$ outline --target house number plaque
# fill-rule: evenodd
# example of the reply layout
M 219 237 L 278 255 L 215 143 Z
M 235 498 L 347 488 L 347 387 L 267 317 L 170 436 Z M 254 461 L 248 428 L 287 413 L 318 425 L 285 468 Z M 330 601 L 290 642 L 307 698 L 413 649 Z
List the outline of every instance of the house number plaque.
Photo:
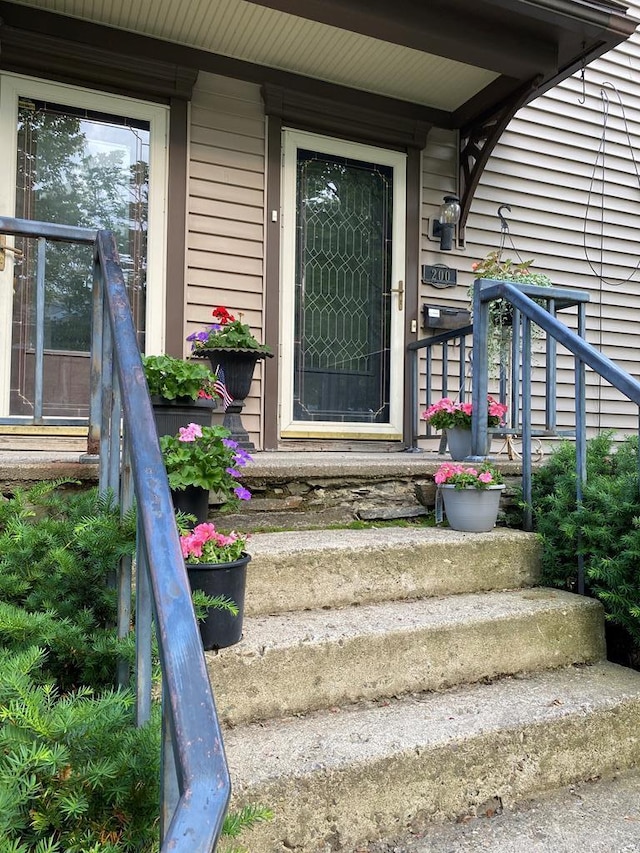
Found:
M 450 287 L 454 287 L 457 283 L 457 270 L 449 267 L 443 264 L 438 264 L 434 265 L 422 265 L 422 283 L 431 285 L 440 289 Z

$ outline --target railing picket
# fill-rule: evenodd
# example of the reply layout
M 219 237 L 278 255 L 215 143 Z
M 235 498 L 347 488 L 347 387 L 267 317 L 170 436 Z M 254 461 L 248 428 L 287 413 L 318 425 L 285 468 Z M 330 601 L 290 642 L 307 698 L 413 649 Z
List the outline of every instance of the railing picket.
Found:
M 523 514 L 523 528 L 529 532 L 532 528 L 532 475 L 531 442 L 532 433 L 531 420 L 532 407 L 531 382 L 531 324 L 529 319 L 526 315 L 522 315 L 522 481 L 524 509 Z
M 482 460 L 486 454 L 488 428 L 487 412 L 488 378 L 489 366 L 488 355 L 489 303 L 481 298 L 483 285 L 482 281 L 478 280 L 474 286 L 473 304 L 474 332 L 473 362 L 472 371 L 472 401 L 473 405 L 472 426 L 472 459 Z M 477 401 L 483 401 L 480 406 Z
M 100 445 L 100 433 L 102 400 L 101 395 L 101 384 L 103 341 L 104 307 L 103 288 L 103 273 L 98 261 L 97 254 L 94 254 L 93 275 L 91 338 L 90 369 L 90 399 L 87 447 L 87 456 L 98 456 Z
M 34 420 L 35 424 L 41 424 L 43 419 L 43 385 L 44 363 L 44 336 L 45 314 L 45 281 L 46 259 L 46 241 L 45 237 L 39 237 L 37 241 L 36 305 L 35 317 L 36 325 L 35 348 L 34 407 Z
M 547 333 L 546 338 L 545 381 L 545 428 L 553 432 L 557 427 L 557 346 L 555 337 Z M 550 299 L 547 307 L 550 314 L 556 318 L 556 308 L 555 299 Z
M 131 630 L 133 578 L 132 573 L 132 558 L 128 554 L 121 558 L 117 581 L 118 597 L 118 613 L 117 632 L 119 640 L 127 637 Z M 123 438 L 122 461 L 122 475 L 120 509 L 121 519 L 131 510 L 134 500 L 133 485 L 128 445 L 125 434 Z M 126 660 L 121 660 L 118 665 L 117 678 L 117 687 L 124 688 L 130 685 L 130 669 Z
M 139 727 L 148 721 L 151 715 L 152 691 L 152 640 L 153 628 L 152 621 L 153 609 L 148 560 L 144 537 L 144 533 L 139 517 L 138 526 L 136 557 L 136 680 L 135 686 L 136 692 L 136 722 Z

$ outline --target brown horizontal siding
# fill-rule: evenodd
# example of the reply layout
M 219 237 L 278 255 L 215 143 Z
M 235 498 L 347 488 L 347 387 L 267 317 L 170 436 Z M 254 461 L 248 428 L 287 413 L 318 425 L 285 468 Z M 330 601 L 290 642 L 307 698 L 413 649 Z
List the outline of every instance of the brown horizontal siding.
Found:
M 192 160 L 190 172 L 192 181 L 202 180 L 239 187 L 247 188 L 259 191 L 263 190 L 263 178 L 261 173 L 244 169 Z
M 263 233 L 263 223 L 248 223 L 232 219 L 211 217 L 192 213 L 188 218 L 189 231 L 194 234 L 201 233 L 214 233 L 219 235 L 261 242 Z
M 190 150 L 192 162 L 216 165 L 227 167 L 240 169 L 257 173 L 258 175 L 263 174 L 264 164 L 264 156 L 231 150 L 211 148 L 206 145 L 194 144 L 193 139 Z
M 249 325 L 258 340 L 263 340 L 264 224 L 265 122 L 259 86 L 208 74 L 201 74 L 195 86 L 190 115 L 190 151 L 188 199 L 187 284 L 186 335 L 210 322 L 212 307 L 223 305 Z M 253 384 L 243 412 L 243 423 L 257 447 L 261 446 L 262 370 L 257 366 Z

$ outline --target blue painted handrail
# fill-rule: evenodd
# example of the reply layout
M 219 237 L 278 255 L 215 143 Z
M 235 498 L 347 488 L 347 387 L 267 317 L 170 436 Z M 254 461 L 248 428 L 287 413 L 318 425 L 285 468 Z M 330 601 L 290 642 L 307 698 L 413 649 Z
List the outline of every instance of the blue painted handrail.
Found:
M 138 523 L 136 570 L 136 683 L 138 724 L 145 724 L 151 713 L 152 677 L 152 619 L 155 623 L 162 675 L 163 727 L 161 838 L 163 853 L 211 853 L 219 837 L 231 792 L 231 787 L 219 722 L 208 677 L 200 635 L 192 607 L 190 589 L 180 547 L 172 502 L 115 240 L 113 233 L 0 217 L 0 232 L 40 240 L 57 240 L 94 244 L 94 288 L 92 340 L 92 395 L 89 434 L 89 453 L 99 451 L 101 491 L 111 490 L 125 512 L 136 500 Z M 130 563 L 124 562 L 118 576 L 119 609 L 118 634 L 123 637 L 130 630 L 132 572 Z M 128 682 L 128 673 L 121 667 L 119 674 L 120 683 Z
M 473 414 L 472 423 L 472 453 L 475 458 L 482 458 L 481 448 L 486 446 L 487 426 L 487 408 L 479 403 L 486 400 L 488 389 L 488 367 L 487 348 L 489 332 L 489 305 L 492 300 L 501 299 L 507 300 L 522 317 L 522 414 L 524 527 L 531 530 L 531 355 L 530 339 L 532 321 L 543 329 L 550 340 L 560 343 L 574 356 L 575 374 L 577 502 L 581 501 L 586 475 L 586 410 L 585 365 L 589 366 L 636 405 L 640 406 L 640 383 L 585 340 L 585 305 L 589 294 L 568 289 L 539 287 L 531 285 L 516 285 L 512 282 L 478 279 L 474 286 L 474 333 L 472 387 Z M 539 305 L 539 300 L 564 307 L 572 301 L 578 308 L 578 329 L 577 333 L 556 319 L 552 312 Z

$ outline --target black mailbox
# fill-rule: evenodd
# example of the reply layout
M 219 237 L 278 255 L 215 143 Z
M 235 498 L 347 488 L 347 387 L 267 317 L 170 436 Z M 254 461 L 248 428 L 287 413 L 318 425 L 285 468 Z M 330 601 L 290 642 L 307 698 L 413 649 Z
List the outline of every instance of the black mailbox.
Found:
M 463 327 L 471 323 L 471 315 L 470 310 L 446 306 L 438 306 L 423 304 L 422 308 L 423 322 L 423 328 L 452 329 Z

